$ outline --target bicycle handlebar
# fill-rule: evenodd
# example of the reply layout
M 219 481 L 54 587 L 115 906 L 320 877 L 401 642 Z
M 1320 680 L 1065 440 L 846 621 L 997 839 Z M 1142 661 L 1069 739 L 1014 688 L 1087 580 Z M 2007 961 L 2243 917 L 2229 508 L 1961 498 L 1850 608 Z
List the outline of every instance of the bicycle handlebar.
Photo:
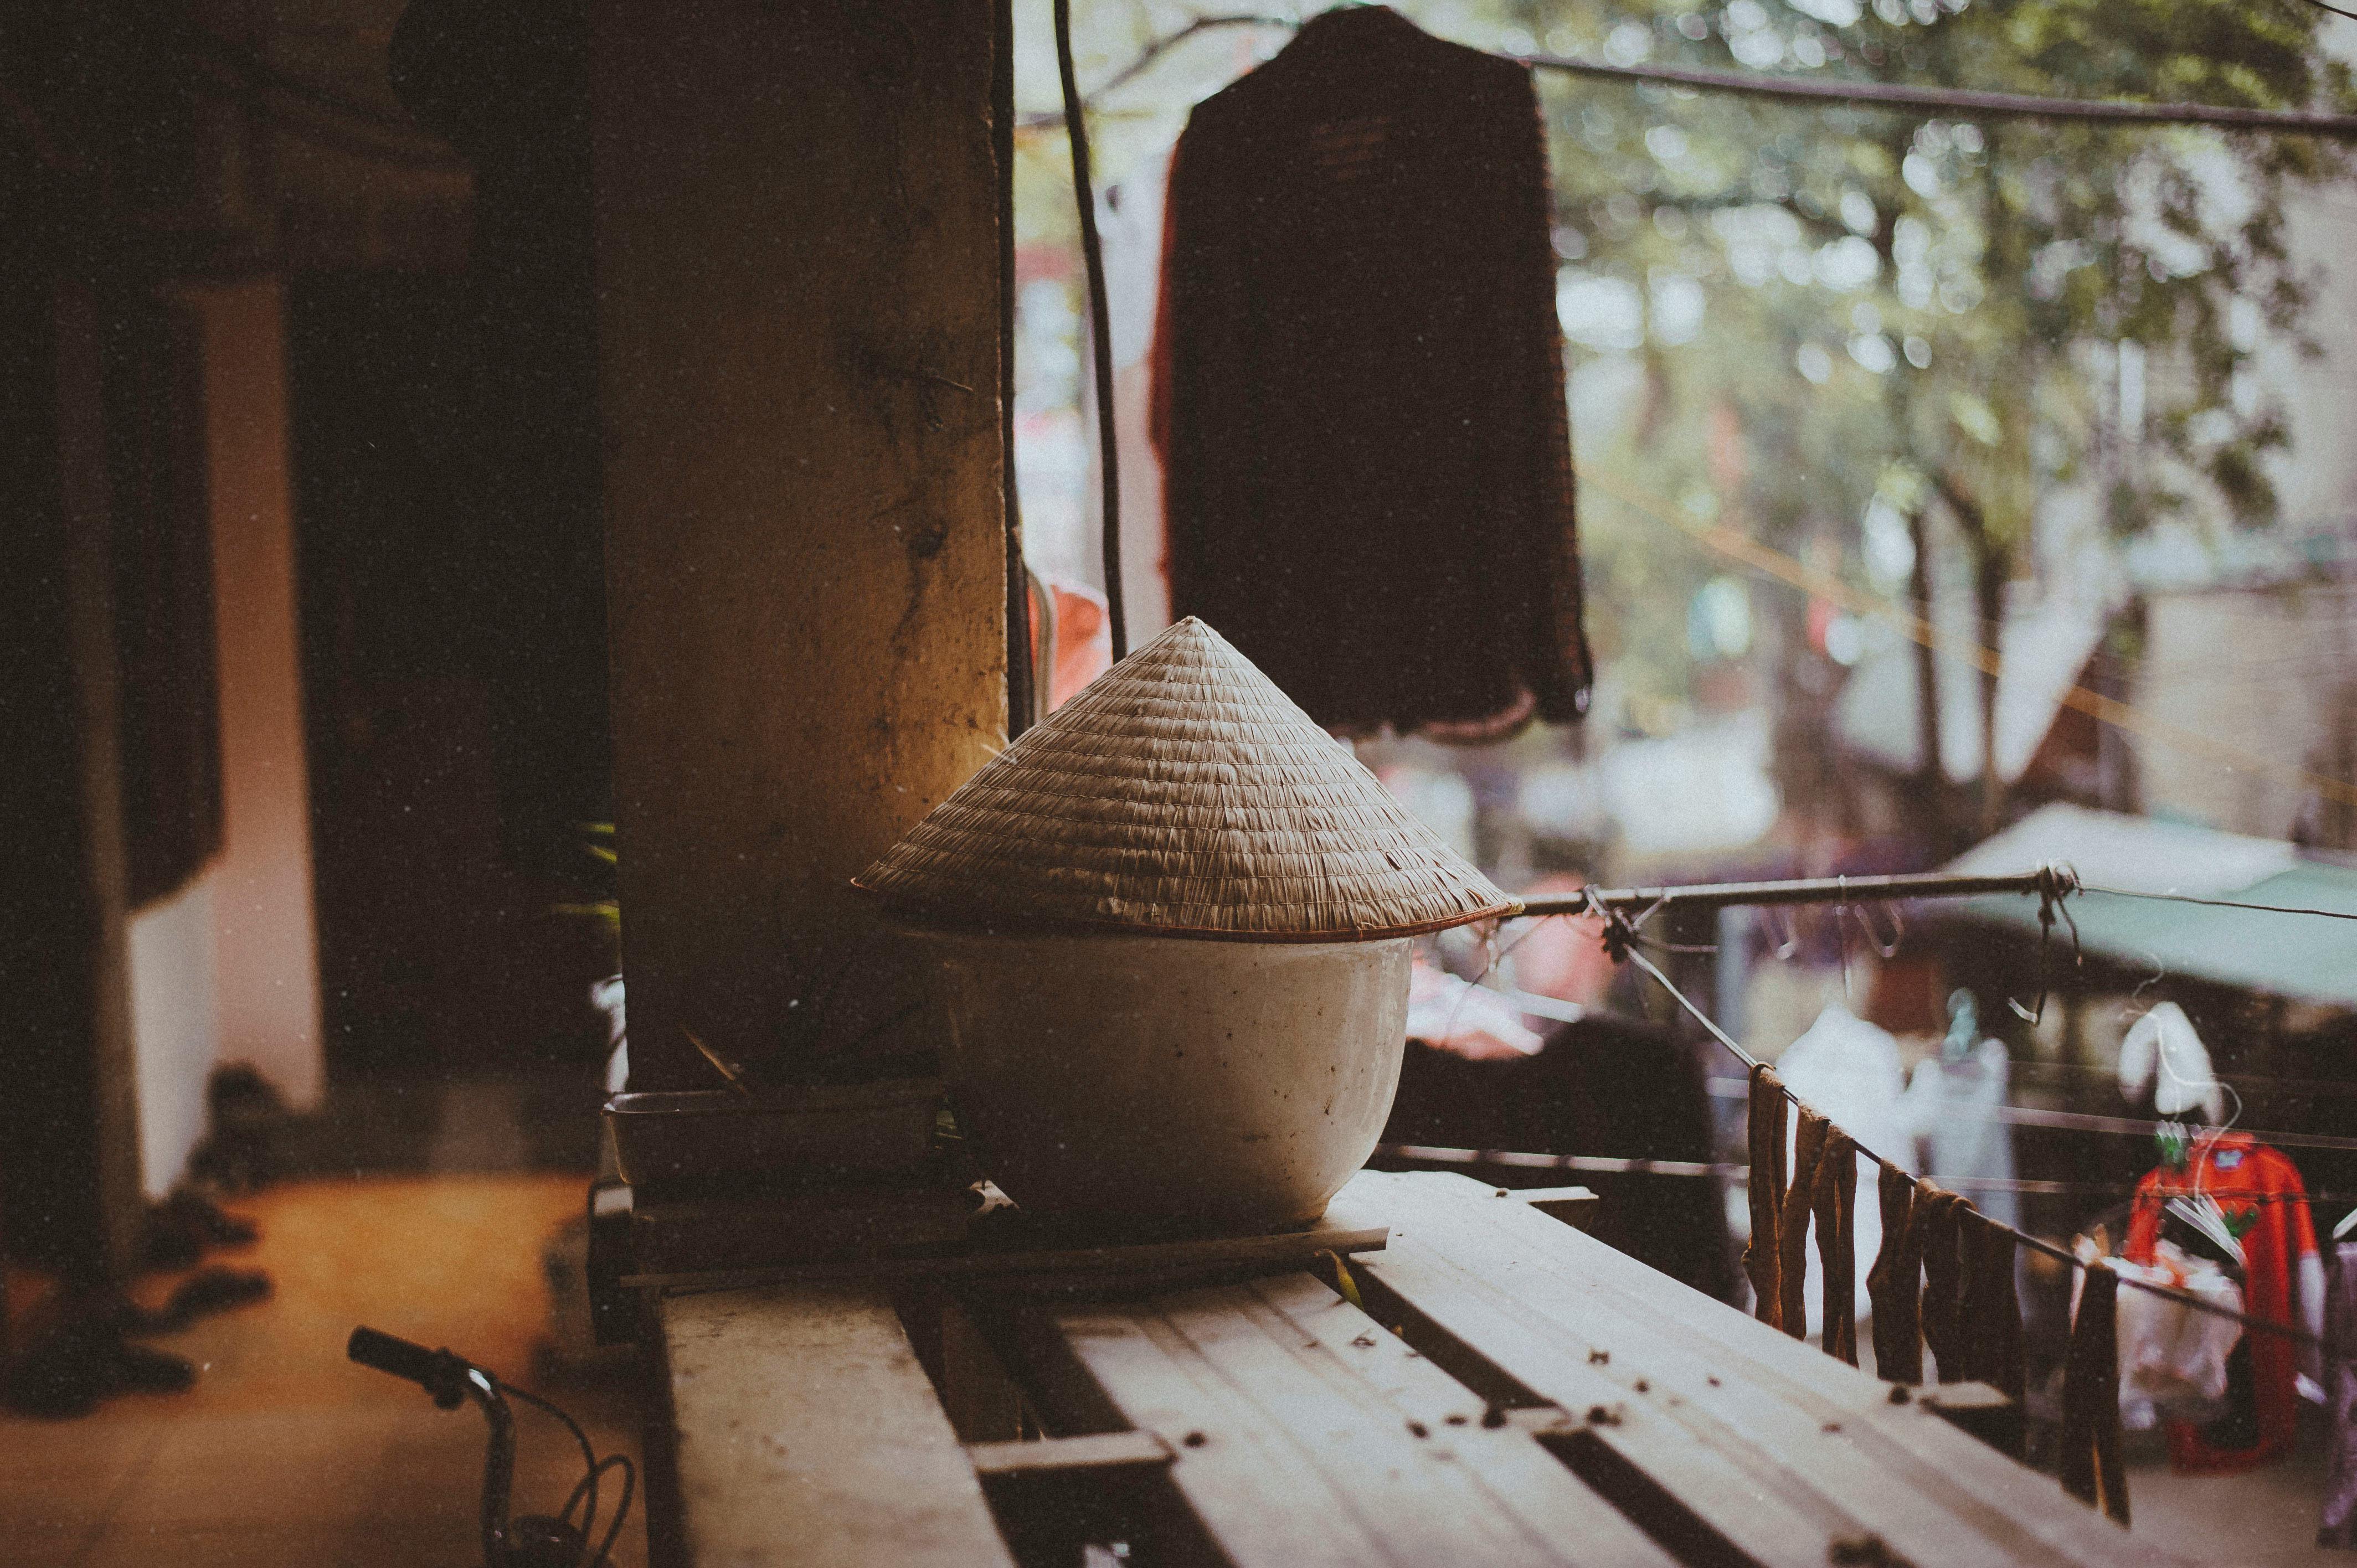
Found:
M 446 1348 L 430 1350 L 421 1345 L 365 1326 L 356 1326 L 348 1340 L 347 1354 L 352 1361 L 421 1385 L 442 1408 L 455 1408 L 465 1398 L 465 1379 L 470 1364 Z

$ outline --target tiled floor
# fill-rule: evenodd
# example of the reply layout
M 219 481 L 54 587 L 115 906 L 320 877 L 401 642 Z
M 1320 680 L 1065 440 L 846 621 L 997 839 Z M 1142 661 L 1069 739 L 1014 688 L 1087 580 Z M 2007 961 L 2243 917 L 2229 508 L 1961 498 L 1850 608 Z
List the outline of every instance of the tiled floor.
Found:
M 81 1421 L 52 1423 L 0 1415 L 0 1560 L 15 1568 L 238 1564 L 252 1568 L 460 1568 L 479 1561 L 476 1516 L 485 1428 L 474 1411 L 439 1412 L 416 1387 L 349 1363 L 343 1343 L 356 1323 L 455 1350 L 565 1407 L 585 1423 L 600 1452 L 638 1453 L 635 1416 L 612 1384 L 547 1384 L 531 1375 L 549 1316 L 541 1244 L 584 1203 L 584 1177 L 561 1175 L 384 1176 L 289 1183 L 229 1207 L 257 1220 L 264 1240 L 212 1261 L 267 1270 L 277 1287 L 269 1302 L 221 1314 L 158 1344 L 198 1361 L 198 1385 L 184 1395 L 120 1397 Z M 554 1423 L 521 1410 L 517 1502 L 526 1511 L 554 1512 L 581 1469 L 577 1448 Z M 613 1561 L 632 1568 L 644 1563 L 644 1533 L 636 1504 Z

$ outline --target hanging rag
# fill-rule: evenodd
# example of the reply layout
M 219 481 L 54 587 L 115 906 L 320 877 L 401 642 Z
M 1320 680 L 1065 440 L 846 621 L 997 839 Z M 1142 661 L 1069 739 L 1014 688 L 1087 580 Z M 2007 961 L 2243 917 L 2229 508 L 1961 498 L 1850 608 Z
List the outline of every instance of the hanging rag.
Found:
M 1924 1281 L 1920 1316 L 1922 1340 L 1933 1359 L 1939 1382 L 1964 1381 L 1960 1319 L 1961 1267 L 1958 1209 L 1965 1204 L 1961 1197 L 1924 1181 L 1919 1184 L 1910 1228 L 1914 1250 L 1921 1260 Z
M 1798 1126 L 1794 1141 L 1791 1184 L 1779 1217 L 1778 1262 L 1781 1310 L 1779 1326 L 1796 1338 L 1806 1337 L 1806 1250 L 1817 1173 L 1832 1128 L 1826 1117 L 1804 1105 L 1798 1107 Z
M 2325 1336 L 2328 1435 L 2323 1508 L 2318 1545 L 2357 1550 L 2357 1240 L 2336 1245 L 2330 1274 Z
M 2019 1458 L 2026 1432 L 2026 1356 L 2016 1271 L 2016 1241 L 2012 1231 L 1965 1203 L 1957 1209 L 1959 1246 L 1964 1275 L 1960 1291 L 1959 1339 L 1964 1378 L 1986 1383 L 2009 1398 L 2011 1410 L 1996 1445 Z
M 2085 1268 L 2066 1357 L 2059 1454 L 2061 1482 L 2065 1492 L 2100 1509 L 2124 1527 L 2130 1522 L 2128 1494 L 2122 1464 L 2117 1331 L 2118 1275 L 2100 1262 Z
M 1911 1225 L 1917 1183 L 1906 1171 L 1886 1160 L 1878 1172 L 1878 1194 L 1881 1225 L 1881 1245 L 1868 1273 L 1872 1337 L 1878 1375 L 1889 1382 L 1920 1384 L 1923 1375 L 1920 1287 L 1921 1269 L 1921 1240 Z
M 1821 1345 L 1827 1354 L 1857 1365 L 1855 1305 L 1856 1238 L 1854 1230 L 1857 1150 L 1849 1135 L 1836 1127 L 1830 1132 L 1816 1171 L 1812 1201 L 1823 1287 Z
M 2329 1273 L 2321 1362 L 2327 1430 L 2323 1505 L 2317 1540 L 2319 1546 L 2357 1550 L 2357 1239 L 2336 1243 Z
M 1313 17 L 1275 58 L 1197 106 L 1178 145 L 1169 184 L 1149 422 L 1163 471 L 1172 610 L 1212 624 L 1319 724 L 1344 734 L 1419 730 L 1452 742 L 1501 738 L 1532 719 L 1571 724 L 1585 713 L 1591 664 L 1584 638 L 1545 145 L 1529 69 L 1432 38 L 1387 7 L 1354 5 Z
M 1751 1069 L 1748 1129 L 1749 1165 L 1749 1194 L 1751 1232 L 1744 1252 L 1743 1266 L 1754 1290 L 1756 1317 L 1772 1326 L 1781 1324 L 1781 1291 L 1779 1261 L 1781 1231 L 1780 1218 L 1785 1196 L 1786 1132 L 1785 1100 L 1782 1084 L 1770 1067 L 1760 1063 Z

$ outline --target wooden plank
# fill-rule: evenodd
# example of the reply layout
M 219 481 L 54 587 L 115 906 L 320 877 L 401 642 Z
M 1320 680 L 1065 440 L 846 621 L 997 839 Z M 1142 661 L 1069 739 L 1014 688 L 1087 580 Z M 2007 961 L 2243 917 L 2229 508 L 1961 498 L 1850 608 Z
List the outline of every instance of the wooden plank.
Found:
M 660 1306 L 674 1428 L 680 1522 L 686 1563 L 735 1568 L 985 1568 L 1013 1565 L 970 1465 L 882 1289 L 867 1285 L 798 1283 L 664 1301 Z
M 2045 1553 L 2075 1563 L 2136 1564 L 2164 1560 L 2102 1515 L 2064 1497 L 2050 1478 L 2013 1462 L 1946 1420 L 1924 1420 L 1940 1412 L 1938 1396 L 1893 1405 L 1889 1386 L 1797 1340 L 1665 1277 L 1608 1246 L 1565 1236 L 1560 1230 L 1479 1201 L 1480 1185 L 1446 1176 L 1404 1179 L 1458 1183 L 1453 1219 L 1476 1210 L 1508 1230 L 1566 1283 L 1585 1290 L 1612 1288 L 1654 1328 L 1678 1334 L 1681 1356 L 1728 1356 L 1750 1376 L 1773 1385 L 1821 1420 L 1872 1431 L 1878 1451 L 1889 1456 L 1900 1484 L 1917 1488 L 1996 1541 L 2012 1542 L 2025 1560 Z
M 1491 1502 L 1543 1541 L 1566 1544 L 1577 1561 L 1592 1568 L 1619 1563 L 1629 1568 L 1668 1568 L 1672 1559 L 1657 1545 L 1530 1437 L 1533 1433 L 1562 1423 L 1563 1412 L 1551 1410 L 1549 1422 L 1501 1422 L 1486 1399 L 1452 1377 L 1311 1276 L 1297 1274 L 1255 1282 L 1247 1287 L 1284 1326 L 1326 1353 L 1304 1358 L 1316 1368 L 1339 1367 L 1410 1421 L 1422 1423 L 1458 1464 L 1476 1477 Z
M 1956 1562 L 2080 1561 L 2078 1553 L 1987 1503 L 1973 1485 L 1958 1485 L 1959 1472 L 1982 1485 L 2007 1485 L 2017 1470 L 1986 1450 L 1950 1455 L 1947 1465 L 1928 1464 L 1904 1444 L 1889 1441 L 1887 1388 L 1781 1335 L 1787 1352 L 1801 1351 L 1800 1377 L 1787 1377 L 1738 1357 L 1716 1354 L 1710 1341 L 1667 1322 L 1657 1307 L 1669 1283 L 1650 1271 L 1610 1283 L 1631 1262 L 1601 1246 L 1575 1243 L 1571 1261 L 1549 1252 L 1566 1233 L 1459 1195 L 1434 1210 L 1451 1222 L 1444 1245 L 1463 1251 L 1483 1230 L 1508 1245 L 1506 1260 L 1474 1252 L 1475 1271 L 1494 1281 L 1521 1282 L 1518 1293 L 1577 1336 L 1609 1344 L 1618 1377 L 1686 1403 L 1681 1416 L 1701 1434 L 1721 1443 L 1789 1498 L 1813 1492 L 1824 1509 L 1850 1516 L 1846 1532 L 1877 1534 L 1905 1554 L 1931 1553 Z M 2028 1503 L 2074 1526 L 2087 1520 L 2068 1518 L 2050 1486 Z M 1900 1407 L 1900 1418 L 1920 1429 L 1921 1412 Z M 1771 1471 L 1734 1444 L 1747 1442 L 1757 1456 L 1773 1455 Z M 1716 1419 L 1717 1432 L 1696 1419 L 1705 1412 Z M 2123 1544 L 2097 1534 L 2095 1548 Z M 1716 1367 L 1712 1382 L 1695 1369 Z
M 1387 1561 L 1417 1564 L 1457 1559 L 1495 1564 L 1557 1564 L 1566 1562 L 1544 1536 L 1507 1512 L 1461 1451 L 1455 1430 L 1404 1412 L 1335 1358 L 1331 1348 L 1262 1301 L 1248 1286 L 1165 1300 L 1161 1316 L 1192 1349 L 1251 1402 L 1255 1417 L 1284 1431 L 1314 1462 L 1380 1541 Z M 1376 1341 L 1381 1328 L 1344 1303 L 1338 1317 L 1356 1320 L 1351 1331 Z M 1463 1392 L 1457 1399 L 1461 1425 L 1479 1414 L 1479 1401 Z
M 1298 1275 L 1157 1298 L 1155 1303 L 1059 1315 L 1058 1324 L 1079 1359 L 1124 1413 L 1177 1446 L 1172 1479 L 1226 1554 L 1240 1567 L 1299 1563 L 1566 1564 L 1575 1563 L 1669 1568 L 1670 1560 L 1518 1429 L 1483 1426 L 1484 1403 L 1308 1276 Z
M 1703 1534 L 1725 1541 L 1735 1553 L 1769 1568 L 1821 1568 L 1843 1522 L 1809 1510 L 1781 1486 L 1781 1477 L 1759 1475 L 1755 1455 L 1701 1441 L 1668 1411 L 1628 1397 L 1627 1388 L 1588 1360 L 1590 1344 L 1570 1345 L 1562 1330 L 1509 1293 L 1458 1267 L 1422 1242 L 1401 1236 L 1378 1266 L 1373 1259 L 1353 1263 L 1370 1308 L 1384 1314 L 1394 1303 L 1421 1313 L 1530 1396 L 1557 1403 L 1571 1416 L 1579 1441 L 1592 1445 L 1674 1500 Z M 1639 1509 L 1619 1494 L 1624 1507 L 1643 1519 L 1657 1536 L 1668 1535 L 1656 1510 Z
M 967 1444 L 965 1451 L 977 1475 L 985 1479 L 1043 1474 L 1160 1467 L 1172 1462 L 1172 1451 L 1160 1436 L 1148 1432 L 1129 1431 L 1076 1436 Z
M 1307 1568 L 1351 1568 L 1394 1561 L 1310 1455 L 1260 1416 L 1249 1400 L 1168 1332 L 1151 1336 L 1145 1324 L 1157 1316 L 1146 1306 L 1060 1314 L 1056 1325 L 1080 1362 L 1135 1426 L 1159 1434 L 1181 1455 L 1171 1472 L 1183 1496 L 1236 1568 L 1283 1564 Z
M 963 1251 L 916 1256 L 820 1260 L 801 1263 L 722 1271 L 633 1274 L 621 1283 L 630 1286 L 662 1287 L 673 1294 L 736 1290 L 761 1284 L 795 1281 L 903 1278 L 923 1275 L 986 1276 L 1121 1275 L 1128 1279 L 1232 1265 L 1305 1266 L 1324 1251 L 1352 1254 L 1382 1249 L 1388 1234 L 1383 1227 L 1346 1228 L 1324 1222 L 1307 1230 L 1272 1235 L 1195 1239 L 1134 1245 L 1086 1247 L 1062 1251 Z
M 1903 1552 L 1953 1562 L 2152 1563 L 2150 1549 L 2061 1494 L 2049 1479 L 2003 1458 L 1913 1402 L 1891 1404 L 1889 1386 L 1664 1277 L 1608 1247 L 1513 1206 L 1487 1201 L 1487 1189 L 1458 1176 L 1375 1177 L 1392 1197 L 1402 1231 L 1380 1273 L 1388 1277 L 1426 1246 L 1547 1321 L 1570 1350 L 1584 1343 L 1609 1350 L 1609 1375 L 1633 1389 L 1641 1378 L 1652 1397 L 1675 1401 L 1678 1419 L 1750 1468 L 1785 1499 L 1815 1497 L 1819 1517 L 1842 1516 Z

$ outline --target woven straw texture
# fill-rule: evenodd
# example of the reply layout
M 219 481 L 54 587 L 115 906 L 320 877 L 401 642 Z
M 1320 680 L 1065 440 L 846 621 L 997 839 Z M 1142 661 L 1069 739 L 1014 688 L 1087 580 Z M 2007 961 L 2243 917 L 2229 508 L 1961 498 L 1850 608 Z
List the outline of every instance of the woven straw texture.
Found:
M 1519 908 L 1398 804 L 1365 768 L 1210 627 L 1189 617 L 1129 656 L 983 768 L 856 880 L 904 909 L 952 921 L 1112 927 L 1161 934 L 1268 940 L 1365 940 L 1433 930 Z

